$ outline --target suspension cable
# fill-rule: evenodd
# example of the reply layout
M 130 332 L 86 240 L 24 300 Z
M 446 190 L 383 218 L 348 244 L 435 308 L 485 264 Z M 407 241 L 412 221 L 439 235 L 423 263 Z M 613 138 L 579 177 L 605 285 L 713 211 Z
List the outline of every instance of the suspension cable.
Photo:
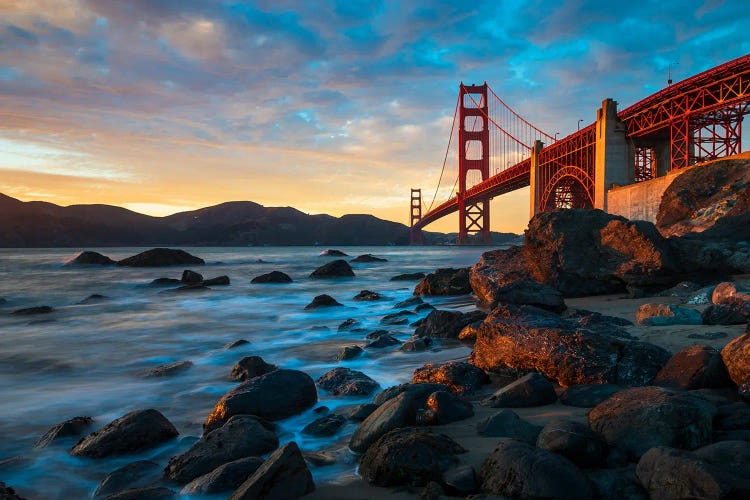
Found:
M 502 100 L 494 91 L 488 84 L 487 86 L 489 91 L 495 98 L 517 118 L 525 124 L 543 136 L 550 140 L 554 141 L 554 137 L 553 137 L 536 127 L 532 124 L 519 115 Z
M 448 145 L 447 145 L 443 163 L 438 183 L 432 200 L 426 212 L 429 212 L 432 208 L 439 190 L 441 181 L 444 173 L 451 145 L 453 134 L 455 128 L 456 118 L 458 114 L 459 105 L 460 101 L 460 93 L 457 99 L 456 106 L 454 111 L 453 120 L 449 137 Z

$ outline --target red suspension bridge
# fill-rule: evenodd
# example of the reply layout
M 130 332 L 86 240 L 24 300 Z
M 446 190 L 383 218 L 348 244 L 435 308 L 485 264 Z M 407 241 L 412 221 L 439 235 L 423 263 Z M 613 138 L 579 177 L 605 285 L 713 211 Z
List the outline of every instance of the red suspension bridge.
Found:
M 564 208 L 600 208 L 607 211 L 607 194 L 610 187 L 646 181 L 701 162 L 739 153 L 741 148 L 741 126 L 744 116 L 750 112 L 750 55 L 746 55 L 672 85 L 619 112 L 615 101 L 606 98 L 598 112 L 596 121 L 559 140 L 536 127 L 516 113 L 487 85 L 460 85 L 453 121 L 439 181 L 429 206 L 425 207 L 420 189 L 411 189 L 411 244 L 422 244 L 422 228 L 454 211 L 459 213 L 458 243 L 490 243 L 490 199 L 530 185 L 530 214 Z M 458 172 L 447 201 L 434 205 L 453 149 L 457 150 Z

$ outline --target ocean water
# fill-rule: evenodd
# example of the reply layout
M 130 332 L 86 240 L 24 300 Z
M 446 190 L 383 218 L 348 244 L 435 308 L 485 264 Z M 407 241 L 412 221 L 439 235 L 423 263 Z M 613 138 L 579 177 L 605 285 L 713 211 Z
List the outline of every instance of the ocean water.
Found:
M 303 370 L 315 379 L 337 365 L 361 370 L 384 387 L 409 381 L 414 369 L 424 364 L 466 356 L 470 351 L 464 344 L 447 342 L 421 353 L 400 352 L 397 348 L 370 349 L 359 359 L 338 364 L 333 358 L 345 345 L 364 345 L 366 332 L 385 327 L 403 341 L 414 332 L 410 326 L 383 327 L 379 322 L 384 315 L 395 311 L 392 305 L 411 296 L 415 282 L 390 282 L 395 274 L 472 265 L 485 249 L 474 247 L 341 247 L 351 257 L 370 252 L 389 261 L 380 263 L 353 264 L 355 278 L 309 279 L 311 271 L 334 258 L 321 256 L 319 247 L 255 247 L 251 248 L 186 248 L 206 261 L 206 265 L 192 267 L 207 278 L 228 274 L 232 284 L 205 292 L 171 293 L 147 285 L 156 277 L 179 278 L 183 268 L 66 267 L 62 265 L 78 253 L 67 249 L 0 249 L 0 297 L 8 301 L 0 306 L 0 479 L 31 499 L 90 498 L 100 480 L 109 472 L 134 460 L 151 459 L 165 465 L 168 458 L 187 449 L 201 433 L 201 424 L 219 398 L 237 384 L 226 379 L 233 365 L 244 356 L 257 355 L 281 367 Z M 134 409 L 157 408 L 179 429 L 180 437 L 165 445 L 137 455 L 97 460 L 72 457 L 67 452 L 78 438 L 59 439 L 43 450 L 33 450 L 33 443 L 51 426 L 76 416 L 93 416 L 96 429 Z M 346 443 L 356 424 L 348 424 L 334 438 L 316 438 L 300 434 L 302 427 L 319 416 L 310 411 L 277 423 L 280 442 L 296 441 L 304 451 L 331 450 L 341 458 L 336 465 L 311 469 L 317 483 L 337 481 L 356 472 L 356 462 L 346 451 Z M 141 374 L 144 370 L 178 360 L 191 360 L 195 366 L 173 377 L 145 379 Z M 292 284 L 252 285 L 251 278 L 274 270 L 284 271 L 294 279 Z M 428 298 L 435 307 L 462 310 L 475 308 L 469 297 Z M 365 402 L 372 398 L 334 397 L 319 389 L 319 404 L 332 408 Z M 303 307 L 319 294 L 328 293 L 345 306 L 309 312 Z M 48 304 L 56 309 L 52 314 L 20 317 L 8 314 L 15 309 Z M 365 333 L 338 332 L 337 325 L 349 318 L 361 320 Z M 95 249 L 117 260 L 145 250 L 141 248 Z M 380 301 L 358 302 L 352 298 L 363 289 L 377 291 L 385 297 Z M 80 301 L 92 294 L 106 295 L 108 300 L 84 304 Z M 251 343 L 228 351 L 224 345 L 240 338 Z

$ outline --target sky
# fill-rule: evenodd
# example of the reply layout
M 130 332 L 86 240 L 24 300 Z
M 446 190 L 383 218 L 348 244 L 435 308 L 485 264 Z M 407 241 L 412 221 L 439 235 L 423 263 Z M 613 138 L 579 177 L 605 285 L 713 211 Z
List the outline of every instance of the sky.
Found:
M 575 132 L 579 119 L 591 124 L 603 98 L 614 97 L 622 109 L 664 87 L 669 70 L 675 82 L 750 52 L 750 1 L 632 0 L 625 2 L 584 0 L 398 1 L 321 0 L 317 1 L 123 0 L 0 0 L 0 192 L 24 200 L 43 200 L 59 204 L 107 203 L 158 216 L 235 200 L 250 200 L 269 206 L 293 206 L 307 213 L 366 213 L 408 224 L 410 187 L 421 187 L 428 204 L 436 190 L 451 125 L 459 83 L 487 82 L 517 113 L 551 135 Z M 528 188 L 492 200 L 492 230 L 521 232 L 528 221 Z M 448 199 L 456 169 L 456 158 L 449 158 L 443 185 L 436 201 Z M 456 215 L 429 225 L 430 230 L 457 231 Z

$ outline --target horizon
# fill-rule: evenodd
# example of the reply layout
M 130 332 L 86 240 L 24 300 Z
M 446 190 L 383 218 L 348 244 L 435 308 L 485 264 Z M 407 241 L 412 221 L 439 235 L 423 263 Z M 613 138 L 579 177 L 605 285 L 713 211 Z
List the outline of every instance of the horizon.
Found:
M 327 2 L 323 7 L 296 2 L 123 2 L 76 0 L 6 2 L 0 9 L 4 22 L 0 26 L 0 192 L 23 201 L 47 201 L 61 206 L 107 204 L 158 217 L 222 204 L 228 200 L 251 201 L 268 207 L 289 206 L 308 214 L 365 214 L 408 225 L 409 188 L 420 187 L 428 204 L 437 185 L 459 82 L 488 81 L 510 106 L 543 130 L 563 137 L 575 131 L 579 119 L 591 124 L 602 99 L 613 97 L 622 109 L 665 87 L 668 73 L 675 82 L 750 52 L 750 42 L 743 35 L 743 22 L 750 17 L 750 4 L 739 0 L 694 2 L 695 9 L 686 9 L 683 1 L 604 6 L 594 2 L 489 2 L 467 11 L 456 6 L 427 1 L 416 7 L 395 2 Z M 492 200 L 492 231 L 521 233 L 529 220 L 527 187 Z M 456 232 L 456 214 L 428 226 L 429 231 Z M 448 197 L 449 184 L 438 189 L 438 202 Z M 455 172 L 455 158 L 447 163 Z

